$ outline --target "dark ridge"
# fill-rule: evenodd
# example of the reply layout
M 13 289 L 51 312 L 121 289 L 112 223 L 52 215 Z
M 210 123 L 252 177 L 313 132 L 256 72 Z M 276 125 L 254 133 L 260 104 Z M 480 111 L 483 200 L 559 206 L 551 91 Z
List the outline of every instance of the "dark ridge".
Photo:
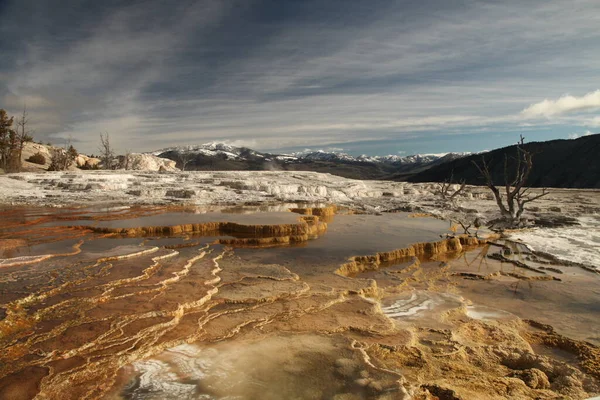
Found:
M 533 187 L 579 188 L 600 188 L 600 133 L 570 140 L 557 140 L 525 143 L 524 148 L 535 154 L 533 158 L 533 168 L 526 185 Z M 483 154 L 472 155 L 451 161 L 435 166 L 404 179 L 397 176 L 395 180 L 406 180 L 410 182 L 442 182 L 448 179 L 453 175 L 453 181 L 458 182 L 465 180 L 468 184 L 477 185 L 483 185 L 484 181 L 473 162 L 481 164 L 482 156 L 488 163 L 495 185 L 504 185 L 504 159 L 508 159 L 509 171 L 514 171 L 517 149 L 515 145 L 494 150 Z

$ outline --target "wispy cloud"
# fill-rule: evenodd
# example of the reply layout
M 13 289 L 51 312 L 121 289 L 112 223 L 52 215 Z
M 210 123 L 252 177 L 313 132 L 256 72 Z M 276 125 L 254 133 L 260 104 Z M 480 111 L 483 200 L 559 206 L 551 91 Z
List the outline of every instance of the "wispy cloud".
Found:
M 521 113 L 524 117 L 530 118 L 541 117 L 551 117 L 568 113 L 575 113 L 585 111 L 591 111 L 600 109 L 600 90 L 596 90 L 579 97 L 568 95 L 562 96 L 556 100 L 550 100 L 546 99 L 540 102 L 531 105 L 523 110 Z
M 594 128 L 600 128 L 600 116 L 599 116 L 586 120 L 583 124 L 583 125 L 588 126 Z
M 466 147 L 472 144 L 459 136 L 479 134 L 499 145 L 514 142 L 514 131 L 544 129 L 561 138 L 584 127 L 600 126 L 600 118 L 588 113 L 598 108 L 600 93 L 590 86 L 600 69 L 600 3 L 596 0 L 560 0 L 511 2 L 503 4 L 481 0 L 460 3 L 437 0 L 410 2 L 319 0 L 266 2 L 237 0 L 182 0 L 174 3 L 152 0 L 112 8 L 103 2 L 7 0 L 0 35 L 7 46 L 0 61 L 0 105 L 16 113 L 26 101 L 39 139 L 57 140 L 73 135 L 83 150 L 96 151 L 99 132 L 110 132 L 117 147 L 145 150 L 217 140 L 251 144 L 259 149 L 345 147 L 385 142 L 384 153 L 408 149 L 402 142 L 427 142 L 428 152 L 446 151 L 435 138 L 453 135 Z M 564 93 L 577 93 L 581 96 L 560 96 Z

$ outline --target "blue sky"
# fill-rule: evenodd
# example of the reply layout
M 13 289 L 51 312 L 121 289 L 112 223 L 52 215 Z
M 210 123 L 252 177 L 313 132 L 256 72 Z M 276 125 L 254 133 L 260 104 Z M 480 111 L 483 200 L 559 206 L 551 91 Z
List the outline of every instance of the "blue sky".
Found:
M 262 150 L 342 149 L 350 153 L 373 155 L 478 151 L 515 143 L 521 133 L 529 140 L 565 138 L 600 132 L 600 2 L 596 0 L 480 0 L 364 1 L 342 0 L 264 0 L 142 1 L 0 0 L 0 106 L 15 114 L 26 102 L 37 139 L 60 144 L 70 137 L 81 152 L 96 152 L 100 132 L 108 132 L 118 150 L 148 151 L 174 145 L 198 144 L 218 140 Z

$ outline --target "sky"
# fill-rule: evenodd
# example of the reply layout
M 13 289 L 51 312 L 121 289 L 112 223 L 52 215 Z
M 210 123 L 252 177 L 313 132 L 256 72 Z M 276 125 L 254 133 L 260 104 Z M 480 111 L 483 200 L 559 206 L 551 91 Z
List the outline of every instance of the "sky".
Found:
M 69 139 L 80 152 L 97 153 L 100 133 L 108 133 L 117 151 L 151 151 L 171 146 L 220 141 L 264 151 L 285 152 L 308 149 L 335 149 L 353 154 L 384 155 L 486 150 L 516 143 L 521 133 L 527 141 L 573 138 L 600 131 L 600 0 L 366 0 L 166 0 L 0 0 L 0 107 L 16 115 L 26 103 L 36 140 L 60 145 Z

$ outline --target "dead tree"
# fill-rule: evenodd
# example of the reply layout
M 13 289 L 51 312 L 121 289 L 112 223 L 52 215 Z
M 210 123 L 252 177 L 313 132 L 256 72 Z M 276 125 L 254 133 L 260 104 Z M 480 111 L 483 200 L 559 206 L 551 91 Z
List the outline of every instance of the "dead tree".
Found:
M 456 219 L 455 219 L 451 221 L 453 221 L 459 224 L 462 228 L 464 232 L 464 234 L 470 235 L 470 231 L 469 230 L 473 224 L 472 222 L 468 222 Z
M 517 154 L 515 159 L 516 164 L 512 175 L 509 170 L 509 160 L 506 154 L 504 158 L 504 169 L 503 173 L 504 181 L 504 196 L 501 191 L 494 183 L 488 163 L 482 155 L 481 165 L 473 160 L 473 163 L 478 170 L 485 181 L 485 185 L 491 190 L 493 194 L 502 216 L 514 225 L 518 224 L 526 204 L 542 197 L 548 194 L 546 188 L 543 189 L 541 194 L 531 195 L 527 192 L 531 189 L 525 185 L 533 167 L 533 153 L 524 148 L 524 138 L 520 135 L 520 140 L 516 147 L 517 149 Z M 514 175 L 512 179 L 509 176 Z
M 110 138 L 108 133 L 102 134 L 101 132 L 100 137 L 101 143 L 99 147 L 101 163 L 103 164 L 104 169 L 114 169 L 114 151 L 110 143 Z
M 13 153 L 11 157 L 11 170 L 16 172 L 21 170 L 22 164 L 21 160 L 22 156 L 22 153 L 25 143 L 33 141 L 33 136 L 32 138 L 33 130 L 28 129 L 29 119 L 27 110 L 25 105 L 22 113 L 16 120 L 16 126 L 14 146 Z
M 475 231 L 474 236 L 477 237 L 479 229 L 483 225 L 483 221 L 478 217 L 470 221 L 467 217 L 454 216 L 449 219 L 453 223 L 460 226 L 463 230 L 463 233 L 467 235 L 472 236 L 470 229 L 474 227 Z M 456 227 L 451 230 L 456 231 L 457 227 Z
M 182 151 L 180 152 L 178 156 L 178 160 L 180 163 L 180 167 L 182 171 L 185 171 L 187 166 L 194 158 L 194 154 L 190 152 Z
M 123 160 L 120 166 L 126 170 L 129 170 L 131 166 L 131 158 L 132 152 L 130 149 L 126 149 L 125 151 L 125 155 L 123 156 Z
M 466 184 L 465 180 L 461 180 L 459 189 L 458 189 L 453 192 L 451 192 L 455 184 L 453 183 L 454 177 L 452 172 L 449 179 L 447 179 L 440 183 L 438 183 L 438 189 L 439 187 L 438 193 L 444 201 L 448 201 L 453 202 L 456 197 L 465 190 Z
M 78 155 L 77 151 L 71 144 L 70 140 L 66 143 L 64 148 L 59 147 L 51 149 L 51 162 L 48 171 L 64 171 L 68 169 L 75 161 Z

